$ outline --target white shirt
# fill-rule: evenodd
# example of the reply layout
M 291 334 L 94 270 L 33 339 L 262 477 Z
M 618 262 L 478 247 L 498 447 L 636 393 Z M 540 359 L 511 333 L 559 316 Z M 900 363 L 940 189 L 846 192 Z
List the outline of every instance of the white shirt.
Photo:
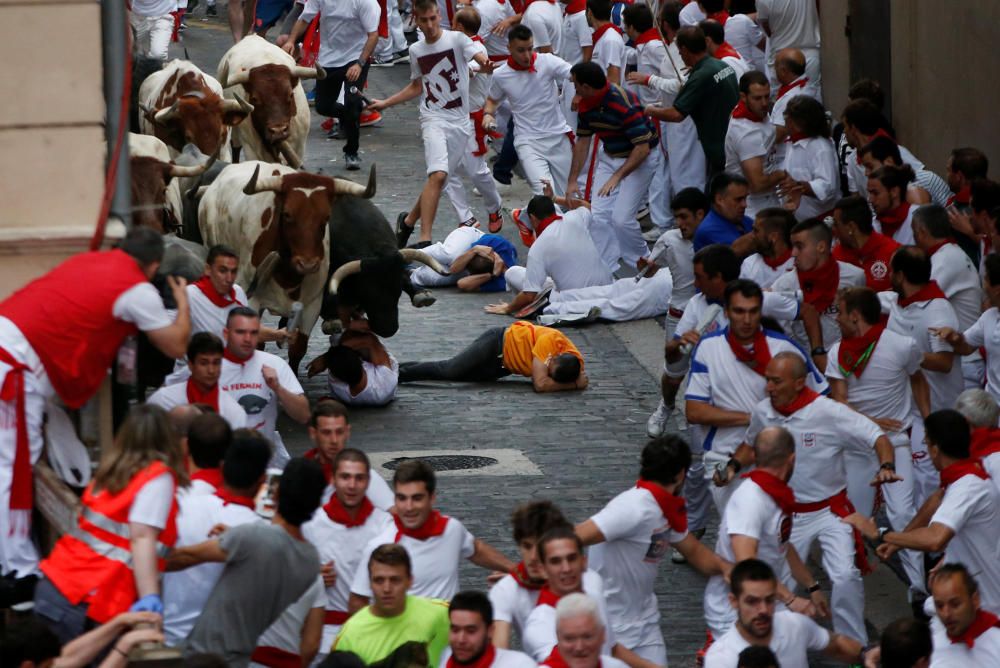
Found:
M 731 174 L 745 177 L 742 163 L 753 158 L 762 157 L 762 168 L 765 175 L 773 173 L 777 167 L 774 160 L 775 127 L 766 116 L 762 122 L 741 118 L 730 118 L 725 140 L 726 172 Z M 780 201 L 773 187 L 770 191 L 748 194 L 746 216 L 753 218 L 757 212 L 765 208 L 780 206 Z
M 816 502 L 828 499 L 845 489 L 847 481 L 844 456 L 848 448 L 861 452 L 870 453 L 879 437 L 883 435 L 881 429 L 872 421 L 843 404 L 825 397 L 819 397 L 806 406 L 787 417 L 777 412 L 773 407 L 769 398 L 761 401 L 752 411 L 750 424 L 746 431 L 745 441 L 752 444 L 762 429 L 771 426 L 782 426 L 791 433 L 795 441 L 796 455 L 795 470 L 789 483 L 795 493 L 796 501 L 802 503 Z
M 762 23 L 766 21 L 770 30 L 770 50 L 772 55 L 781 49 L 789 47 L 818 49 L 820 45 L 820 23 L 815 3 L 801 0 L 757 0 L 757 20 Z
M 749 413 L 766 397 L 766 381 L 764 377 L 736 358 L 726 338 L 727 329 L 720 329 L 703 337 L 692 352 L 689 379 L 685 400 L 701 402 L 724 409 Z M 700 442 L 704 451 L 713 451 L 720 455 L 730 455 L 744 440 L 746 428 L 742 426 L 722 427 L 692 424 L 692 444 Z M 808 357 L 793 341 L 781 334 L 764 330 L 771 357 L 783 352 L 792 352 L 802 357 L 809 367 L 808 386 L 815 391 L 825 394 L 829 389 L 826 380 L 814 367 Z
M 422 90 L 419 108 L 421 123 L 444 123 L 465 128 L 470 127 L 469 114 L 471 110 L 469 104 L 469 70 L 467 63 L 473 59 L 478 50 L 475 42 L 465 35 L 457 31 L 444 30 L 438 40 L 431 44 L 422 39 L 410 45 L 411 80 L 421 80 Z
M 333 521 L 321 506 L 309 521 L 302 526 L 303 535 L 318 551 L 321 565 L 325 565 L 332 561 L 337 578 L 334 585 L 325 589 L 325 608 L 330 611 L 346 612 L 352 583 L 359 570 L 363 571 L 367 581 L 367 560 L 362 564 L 362 556 L 368 543 L 377 536 L 394 528 L 394 523 L 388 512 L 375 508 L 362 526 L 349 528 Z
M 893 419 L 902 422 L 901 431 L 888 434 L 901 444 L 909 442 L 907 433 L 912 424 L 914 404 L 910 384 L 910 377 L 919 370 L 922 356 L 913 339 L 887 329 L 883 333 L 872 352 L 860 378 L 853 373 L 846 377 L 848 402 L 853 409 L 872 417 Z M 839 365 L 838 358 L 841 342 L 837 342 L 828 351 L 826 374 L 829 379 L 845 380 L 845 375 Z
M 189 404 L 187 393 L 187 381 L 171 385 L 167 385 L 154 392 L 146 401 L 151 404 L 159 406 L 168 411 L 177 406 Z M 220 391 L 218 400 L 219 406 L 219 413 L 229 424 L 232 429 L 242 428 L 246 425 L 247 415 L 240 404 L 227 393 Z
M 683 311 L 689 301 L 696 293 L 693 271 L 693 241 L 689 239 L 684 239 L 679 228 L 672 228 L 663 233 L 656 242 L 650 253 L 650 257 L 658 256 L 665 247 L 662 257 L 671 273 L 673 284 L 670 305 L 672 309 Z
M 785 610 L 775 612 L 772 623 L 772 635 L 769 645 L 782 668 L 808 668 L 807 651 L 823 651 L 829 646 L 830 640 L 829 632 L 804 615 Z M 738 663 L 739 653 L 750 645 L 735 626 L 712 644 L 705 657 L 704 668 L 735 668 Z
M 986 372 L 986 389 L 996 401 L 1000 402 L 1000 313 L 996 307 L 992 307 L 984 312 L 972 327 L 966 330 L 964 334 L 967 343 L 974 347 L 985 347 L 987 367 Z
M 887 291 L 878 293 L 881 301 L 883 313 L 889 311 L 888 329 L 912 338 L 922 354 L 953 351 L 952 347 L 927 330 L 930 328 L 949 327 L 958 331 L 958 320 L 953 308 L 946 299 L 935 299 L 911 304 L 904 308 L 899 307 L 897 293 Z M 923 369 L 922 372 L 929 384 L 931 407 L 933 411 L 953 408 L 958 396 L 964 388 L 960 359 L 956 356 L 950 371 L 945 373 Z
M 592 35 L 592 30 L 589 26 L 586 17 L 586 11 L 581 11 L 571 14 L 565 14 L 563 21 L 561 50 L 556 54 L 571 64 L 576 64 L 583 61 L 583 48 L 592 46 L 593 42 Z
M 983 298 L 979 273 L 976 267 L 966 253 L 956 243 L 947 243 L 936 251 L 931 257 L 931 279 L 937 282 L 941 290 L 945 293 L 956 312 L 960 327 L 964 330 L 970 328 L 980 317 Z
M 887 235 L 901 245 L 915 245 L 915 240 L 912 227 L 913 215 L 919 207 L 911 204 L 908 209 L 906 217 L 901 226 L 891 235 Z M 881 223 L 876 216 L 873 216 L 873 227 L 878 233 L 883 233 L 883 229 Z
M 607 29 L 593 45 L 591 61 L 600 65 L 606 75 L 610 65 L 619 68 L 619 80 L 610 83 L 621 84 L 624 77 L 626 61 L 626 46 L 622 36 L 616 29 Z
M 725 56 L 719 59 L 723 61 L 723 62 L 733 68 L 736 75 L 737 81 L 747 72 L 752 69 L 749 63 L 740 56 Z
M 414 582 L 409 591 L 410 595 L 450 600 L 458 590 L 458 572 L 460 561 L 471 557 L 475 551 L 475 539 L 459 520 L 449 517 L 444 533 L 421 541 L 402 534 L 396 539 L 398 531 L 394 524 L 381 532 L 366 545 L 360 563 L 366 565 L 371 554 L 379 545 L 395 542 L 405 547 L 410 557 Z M 371 597 L 369 574 L 366 568 L 358 568 L 350 587 L 351 592 L 362 596 Z
M 530 657 L 525 653 L 496 647 L 494 659 L 489 668 L 536 668 L 538 664 Z M 452 655 L 452 651 L 450 646 L 446 646 L 442 652 L 438 666 L 441 668 L 447 668 L 448 662 Z
M 687 531 L 678 531 L 671 527 L 651 493 L 645 489 L 631 488 L 617 495 L 591 519 L 607 540 L 590 548 L 589 565 L 603 577 L 608 614 L 616 637 L 626 647 L 635 647 L 642 638 L 645 624 L 656 623 L 660 618 L 654 587 L 662 559 L 669 554 L 671 545 L 679 542 L 687 536 Z
M 234 284 L 235 301 L 224 306 L 218 306 L 208 299 L 199 287 L 190 283 L 186 288 L 190 312 L 191 334 L 202 332 L 210 332 L 225 341 L 224 332 L 228 315 L 233 308 L 244 306 L 248 303 L 248 299 L 242 287 Z
M 557 56 L 545 53 L 535 54 L 534 72 L 526 70 L 514 70 L 507 64 L 500 66 L 493 74 L 489 97 L 499 103 L 506 99 L 510 104 L 516 135 L 521 141 L 569 133 L 570 129 L 565 119 L 558 97 L 558 84 L 569 85 L 570 64 Z M 543 0 L 534 4 L 542 4 Z
M 826 213 L 831 210 L 840 194 L 839 178 L 839 165 L 834 145 L 830 139 L 822 137 L 812 137 L 789 143 L 783 168 L 794 181 L 807 181 L 815 196 L 802 195 L 795 213 L 796 220 L 803 221 Z
M 272 440 L 277 450 L 284 451 L 283 440 L 275 429 L 278 412 L 278 396 L 265 384 L 262 367 L 266 365 L 275 370 L 280 385 L 293 394 L 304 394 L 304 390 L 287 362 L 273 354 L 262 351 L 256 351 L 244 364 L 238 364 L 223 358 L 219 387 L 238 403 L 246 414 L 246 427 L 257 430 Z
M 534 49 L 551 47 L 553 53 L 559 53 L 562 49 L 562 23 L 563 19 L 561 6 L 557 3 L 546 0 L 535 0 L 529 4 L 522 14 L 521 24 L 529 27 L 532 33 Z
M 765 38 L 765 33 L 754 21 L 744 14 L 736 14 L 730 16 L 724 27 L 726 41 L 735 49 L 736 49 L 752 70 L 764 71 L 764 53 L 758 46 Z
M 537 292 L 542 289 L 546 278 L 551 278 L 557 291 L 612 284 L 612 274 L 603 261 L 589 233 L 592 217 L 590 210 L 582 207 L 564 213 L 561 220 L 556 220 L 548 225 L 530 248 L 528 253 L 523 290 L 527 292 Z
M 133 0 L 131 7 L 131 12 L 137 16 L 150 17 L 155 17 L 168 15 L 177 8 L 177 4 L 176 0 Z
M 824 347 L 828 349 L 841 338 L 841 331 L 836 322 L 836 318 L 838 311 L 837 302 L 835 298 L 830 306 L 820 315 L 820 320 Z M 864 270 L 853 265 L 838 261 L 839 271 L 838 290 L 849 287 L 864 287 L 866 283 Z M 798 274 L 797 269 L 793 268 L 775 280 L 771 287 L 772 292 L 791 292 L 800 290 Z M 803 348 L 809 349 L 810 343 L 801 320 L 781 322 L 783 327 Z
M 328 386 L 331 394 L 346 405 L 384 406 L 389 403 L 395 398 L 398 381 L 398 363 L 394 357 L 389 355 L 390 365 L 386 366 L 374 364 L 365 360 L 360 361 L 366 377 L 366 386 L 356 395 L 352 395 L 350 388 L 347 384 L 328 373 Z
M 474 5 L 480 16 L 481 24 L 479 35 L 490 56 L 504 56 L 509 53 L 507 35 L 495 35 L 492 30 L 499 23 L 510 16 L 514 15 L 514 11 L 510 2 L 505 1 L 501 3 L 497 0 L 475 0 Z
M 679 22 L 681 26 L 697 26 L 698 23 L 706 18 L 706 16 L 699 6 L 697 2 L 690 2 L 683 7 L 679 14 Z
M 204 563 L 187 569 L 163 574 L 164 633 L 169 644 L 174 645 L 180 644 L 187 636 L 198 619 L 211 592 L 226 566 L 222 563 Z M 235 503 L 226 503 L 213 493 L 207 494 L 195 494 L 188 490 L 177 494 L 179 509 L 176 522 L 178 535 L 176 547 L 180 547 L 197 544 L 209 539 L 209 533 L 216 524 L 223 524 L 229 527 L 264 520 L 251 509 Z
M 536 606 L 539 595 L 539 590 L 522 587 L 513 576 L 508 574 L 499 580 L 489 591 L 489 596 L 493 609 L 494 620 L 511 623 L 515 629 L 522 637 L 528 617 Z
M 549 656 L 557 643 L 556 628 L 556 611 L 552 605 L 537 605 L 531 612 L 526 623 L 522 640 L 522 649 L 536 661 L 542 662 Z M 604 596 L 604 586 L 600 575 L 592 570 L 586 570 L 582 578 L 582 590 L 597 603 L 600 616 L 605 628 L 605 640 L 601 650 L 602 654 L 610 655 L 611 649 L 617 642 L 610 624 Z
M 976 638 L 972 649 L 962 642 L 954 643 L 948 638 L 946 630 L 938 617 L 934 616 L 931 620 L 931 628 L 933 648 L 931 659 L 930 668 L 966 668 L 992 666 L 1000 665 L 1000 628 L 991 628 Z
M 755 253 L 744 259 L 741 265 L 740 278 L 751 280 L 758 284 L 764 290 L 770 289 L 776 280 L 786 273 L 794 270 L 794 258 L 790 256 L 786 261 L 774 268 L 767 264 L 761 254 Z
M 165 528 L 171 507 L 175 491 L 175 487 L 172 475 L 168 473 L 163 473 L 148 481 L 139 491 L 129 510 L 128 518 L 129 522 L 141 523 L 159 529 Z
M 1000 613 L 1000 496 L 992 480 L 980 478 L 974 475 L 965 475 L 946 488 L 941 503 L 930 522 L 944 525 L 953 531 L 955 535 L 945 548 L 943 562 L 964 564 L 978 585 L 982 606 L 995 614 Z
M 318 576 L 316 580 L 299 599 L 287 607 L 278 618 L 262 633 L 257 642 L 257 647 L 272 647 L 294 654 L 299 654 L 301 644 L 303 627 L 307 617 L 311 610 L 324 607 L 325 597 L 322 577 Z M 254 668 L 264 668 L 263 664 L 259 664 L 251 661 L 250 666 Z
M 378 474 L 372 470 L 370 474 L 369 486 L 365 495 L 373 504 L 377 508 L 387 512 L 395 503 L 394 493 L 387 482 Z M 333 484 L 328 484 L 325 488 L 321 497 L 321 505 L 325 505 L 330 499 L 334 492 Z M 320 512 L 319 508 L 316 512 Z
M 647 73 L 658 74 L 666 56 L 666 49 L 660 38 L 637 45 L 635 48 L 637 71 Z M 658 104 L 660 100 L 660 92 L 651 87 L 638 85 L 629 87 L 638 97 L 642 105 Z
M 785 93 L 775 99 L 770 114 L 770 122 L 777 127 L 785 128 L 785 112 L 790 101 L 797 96 L 806 96 L 811 97 L 821 102 L 820 92 L 806 76 L 803 75 L 790 82 L 791 88 L 787 89 Z M 786 137 L 785 146 L 775 147 L 779 152 L 779 156 L 783 160 L 788 142 Z M 776 96 L 780 88 L 775 90 Z
M 307 0 L 299 19 L 307 24 L 318 14 L 320 15 L 320 48 L 317 62 L 324 67 L 341 67 L 359 60 L 369 33 L 377 31 L 380 18 L 380 8 L 377 0 Z
M 794 320 L 798 315 L 799 310 L 798 299 L 794 293 L 781 293 L 770 291 L 763 294 L 762 315 L 780 320 Z M 696 293 L 688 302 L 675 330 L 674 338 L 679 339 L 683 334 L 696 328 L 703 314 L 709 305 L 706 299 L 702 293 Z M 728 319 L 723 308 L 705 331 L 705 336 L 728 326 Z
M 470 79 L 469 84 L 469 105 L 471 110 L 478 111 L 484 107 L 487 96 L 491 86 L 491 74 L 482 73 L 479 64 L 473 60 L 469 60 L 469 67 L 473 74 Z M 476 51 L 488 57 L 488 50 L 482 42 L 474 41 Z

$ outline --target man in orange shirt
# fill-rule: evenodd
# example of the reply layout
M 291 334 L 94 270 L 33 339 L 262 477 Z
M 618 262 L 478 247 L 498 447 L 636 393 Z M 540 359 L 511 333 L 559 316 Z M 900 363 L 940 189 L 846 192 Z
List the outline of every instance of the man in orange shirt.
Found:
M 491 381 L 513 374 L 529 377 L 536 392 L 548 392 L 585 389 L 588 383 L 582 355 L 573 343 L 559 330 L 535 325 L 525 321 L 518 321 L 509 327 L 488 329 L 466 348 L 450 359 L 430 362 L 406 362 L 399 366 L 399 383 L 426 380 L 439 380 L 473 382 Z

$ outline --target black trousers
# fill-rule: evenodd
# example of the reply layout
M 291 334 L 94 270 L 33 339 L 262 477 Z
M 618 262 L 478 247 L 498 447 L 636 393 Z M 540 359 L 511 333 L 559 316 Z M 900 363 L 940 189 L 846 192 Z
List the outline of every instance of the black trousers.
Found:
M 450 359 L 428 362 L 409 362 L 401 364 L 399 368 L 399 382 L 430 380 L 477 382 L 495 380 L 511 374 L 503 365 L 503 344 L 506 328 L 498 327 L 486 330 L 466 348 Z
M 359 151 L 360 117 L 364 104 L 362 97 L 370 65 L 365 64 L 358 79 L 353 82 L 347 81 L 346 74 L 351 64 L 340 67 L 326 69 L 326 78 L 316 81 L 315 92 L 315 106 L 317 113 L 329 117 L 334 117 L 340 120 L 341 130 L 346 138 L 344 153 L 354 155 Z M 345 95 L 343 104 L 336 102 L 343 86 Z M 352 87 L 358 89 L 356 94 L 349 92 Z

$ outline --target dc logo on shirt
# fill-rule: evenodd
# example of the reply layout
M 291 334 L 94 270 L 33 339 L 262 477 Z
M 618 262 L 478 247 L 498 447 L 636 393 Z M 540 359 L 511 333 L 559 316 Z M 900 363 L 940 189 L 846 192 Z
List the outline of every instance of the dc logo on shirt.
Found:
M 418 57 L 418 63 L 421 71 L 425 77 L 425 93 L 428 106 L 433 105 L 443 109 L 449 109 L 461 107 L 462 99 L 459 87 L 460 75 L 457 68 L 453 51 L 449 50 Z
M 878 260 L 871 265 L 870 272 L 873 278 L 880 280 L 884 279 L 888 273 L 888 267 L 884 261 Z
M 807 448 L 815 447 L 816 443 L 816 434 L 812 432 L 807 432 L 803 434 L 803 446 Z
M 657 563 L 666 555 L 670 548 L 669 539 L 670 526 L 669 524 L 655 531 L 650 538 L 650 544 L 644 557 L 643 561 L 647 563 Z

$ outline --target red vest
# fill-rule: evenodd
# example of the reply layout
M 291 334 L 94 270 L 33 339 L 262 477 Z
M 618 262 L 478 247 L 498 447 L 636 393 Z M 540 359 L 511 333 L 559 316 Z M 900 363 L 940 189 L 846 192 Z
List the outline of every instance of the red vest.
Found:
M 133 258 L 120 249 L 106 252 L 89 252 L 72 257 L 48 273 L 28 284 L 0 303 L 0 315 L 8 318 L 17 326 L 37 353 L 57 394 L 71 408 L 81 407 L 97 390 L 124 339 L 137 331 L 135 325 L 114 318 L 112 311 L 114 303 L 124 292 L 147 279 Z
M 73 604 L 89 602 L 87 617 L 101 624 L 129 608 L 138 597 L 132 569 L 132 555 L 130 547 L 129 513 L 136 496 L 145 484 L 170 470 L 163 462 L 155 461 L 136 474 L 125 488 L 115 495 L 103 490 L 94 495 L 92 482 L 84 493 L 77 526 L 59 539 L 50 556 L 40 564 L 40 569 L 58 590 Z M 173 499 L 166 526 L 157 537 L 158 570 L 163 571 L 165 565 L 164 558 L 177 539 L 176 518 L 178 507 Z

